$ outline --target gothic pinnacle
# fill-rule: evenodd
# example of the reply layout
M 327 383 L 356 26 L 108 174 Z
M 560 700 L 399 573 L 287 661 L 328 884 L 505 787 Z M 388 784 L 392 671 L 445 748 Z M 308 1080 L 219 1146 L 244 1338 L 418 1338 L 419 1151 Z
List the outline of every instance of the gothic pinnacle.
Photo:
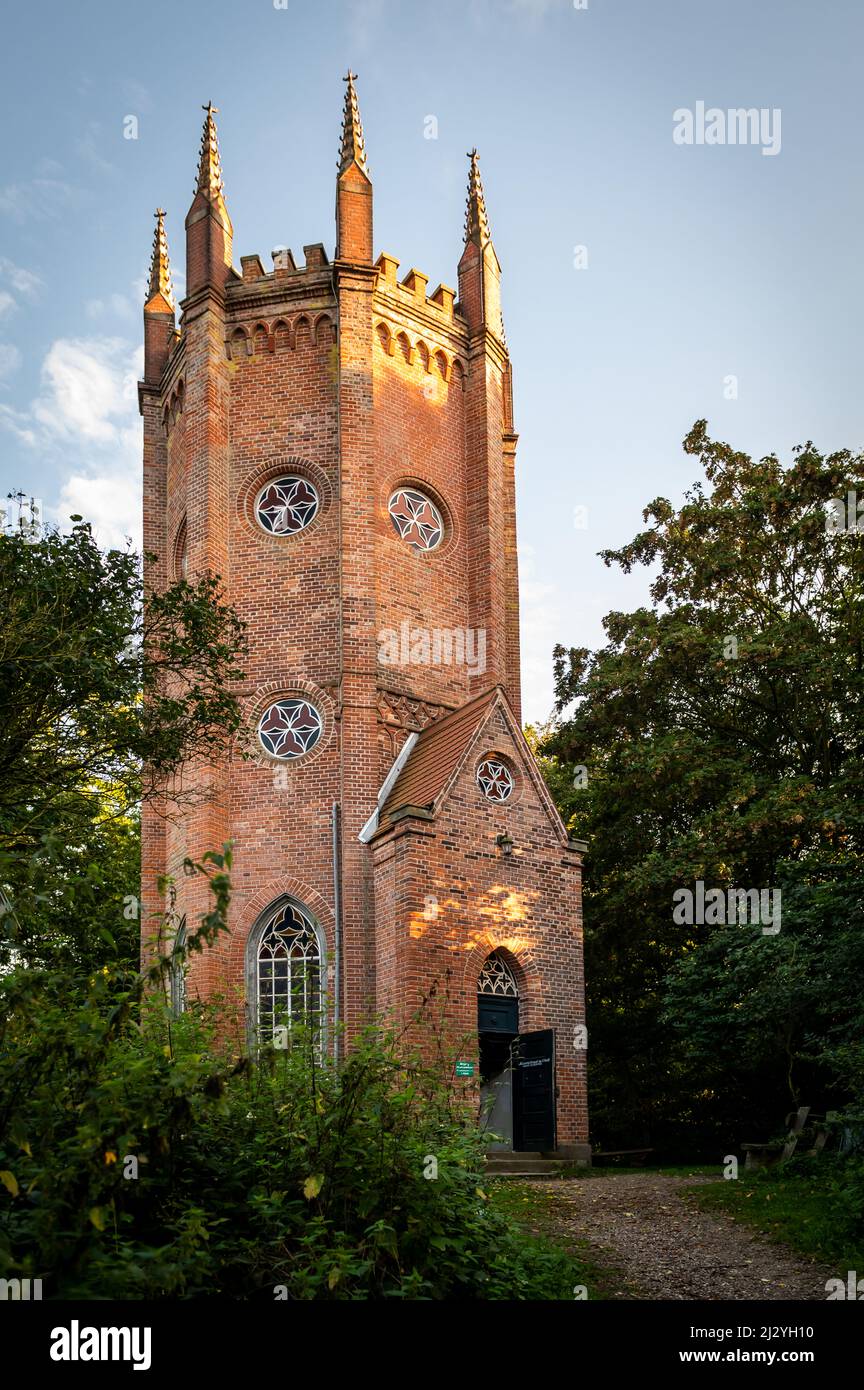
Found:
M 224 191 L 216 125 L 214 117 L 218 110 L 210 101 L 202 108 L 207 112 L 201 142 L 198 177 L 196 191 L 214 199 L 224 197 Z
M 175 306 L 174 301 L 167 241 L 164 224 L 165 210 L 159 207 L 154 214 L 156 220 L 151 261 L 147 303 L 151 302 L 154 298 L 160 297 L 173 312 Z
M 465 244 L 473 242 L 482 249 L 488 244 L 491 238 L 479 165 L 478 149 L 474 148 L 469 155 L 470 165 L 465 224 Z
M 357 75 L 349 68 L 347 76 L 343 79 L 347 84 L 344 106 L 342 139 L 338 169 L 341 175 L 353 161 L 368 176 L 365 145 L 356 91 L 354 85 Z

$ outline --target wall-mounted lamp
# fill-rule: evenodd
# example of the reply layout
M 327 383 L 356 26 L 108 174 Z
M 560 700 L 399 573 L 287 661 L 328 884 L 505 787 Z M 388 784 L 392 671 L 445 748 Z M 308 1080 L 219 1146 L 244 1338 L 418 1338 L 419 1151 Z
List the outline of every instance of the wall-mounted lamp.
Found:
M 505 832 L 500 832 L 496 838 L 496 844 L 501 852 L 502 856 L 508 857 L 512 855 L 513 847 L 513 839 Z

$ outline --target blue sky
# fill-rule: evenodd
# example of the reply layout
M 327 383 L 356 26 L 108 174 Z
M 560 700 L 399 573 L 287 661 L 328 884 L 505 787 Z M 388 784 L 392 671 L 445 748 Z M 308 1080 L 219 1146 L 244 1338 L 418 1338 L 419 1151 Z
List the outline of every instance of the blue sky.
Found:
M 544 718 L 552 704 L 552 644 L 598 645 L 603 613 L 645 601 L 647 578 L 606 569 L 596 554 L 633 536 L 645 504 L 660 493 L 678 501 L 697 473 L 679 444 L 695 419 L 705 416 L 713 433 L 756 456 L 812 439 L 823 449 L 862 446 L 861 277 L 863 119 L 859 96 L 864 7 L 854 0 L 590 0 L 578 10 L 572 0 L 350 0 L 151 3 L 46 1 L 7 9 L 0 117 L 5 135 L 0 180 L 0 481 L 3 493 L 20 486 L 42 498 L 51 520 L 82 510 L 109 543 L 137 530 L 140 448 L 134 383 L 140 371 L 141 304 L 156 205 L 164 205 L 176 282 L 182 293 L 183 223 L 193 186 L 204 101 L 216 103 L 227 198 L 235 230 L 235 258 L 258 251 L 267 266 L 274 245 L 333 244 L 334 177 L 345 69 L 355 67 L 375 193 L 376 248 L 455 286 L 469 148 L 478 145 L 495 244 L 502 264 L 505 320 L 515 373 L 526 718 Z M 723 111 L 743 106 L 782 112 L 780 153 L 766 157 L 758 145 L 677 145 L 672 113 L 700 102 Z M 123 138 L 128 115 L 138 118 L 138 139 Z

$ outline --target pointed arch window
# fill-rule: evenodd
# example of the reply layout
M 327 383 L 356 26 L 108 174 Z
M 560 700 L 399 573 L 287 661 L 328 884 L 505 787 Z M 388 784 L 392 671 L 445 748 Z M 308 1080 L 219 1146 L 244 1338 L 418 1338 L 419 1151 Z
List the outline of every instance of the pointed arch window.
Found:
M 478 982 L 478 994 L 502 997 L 518 998 L 518 989 L 512 969 L 504 957 L 498 951 L 493 951 L 486 959 L 481 970 Z
M 187 935 L 185 919 L 180 922 L 173 941 L 171 964 L 168 978 L 171 1014 L 176 1020 L 186 1011 L 186 985 L 185 952 Z
M 323 1022 L 322 943 L 318 928 L 310 914 L 296 902 L 286 900 L 271 910 L 257 936 L 254 964 L 254 992 L 257 1037 L 262 1044 L 278 1043 L 280 1033 L 300 1024 L 319 1030 Z

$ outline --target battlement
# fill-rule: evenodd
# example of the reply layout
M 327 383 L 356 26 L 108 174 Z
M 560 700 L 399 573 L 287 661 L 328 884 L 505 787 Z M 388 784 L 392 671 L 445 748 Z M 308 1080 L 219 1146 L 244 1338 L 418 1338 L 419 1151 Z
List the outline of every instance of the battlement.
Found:
M 241 257 L 242 275 L 229 289 L 236 293 L 239 287 L 272 285 L 290 278 L 314 274 L 330 269 L 330 262 L 323 243 L 314 243 L 303 248 L 306 259 L 304 264 L 297 266 L 293 253 L 289 247 L 279 246 L 272 251 L 273 271 L 266 271 L 258 253 Z
M 378 272 L 378 291 L 389 292 L 406 305 L 410 303 L 428 311 L 439 321 L 452 322 L 455 314 L 460 315 L 456 304 L 456 291 L 443 283 L 438 285 L 431 295 L 426 294 L 429 277 L 416 268 L 410 269 L 400 281 L 396 278 L 400 262 L 388 253 L 382 252 L 374 264 Z
M 145 318 L 145 389 L 164 388 L 175 378 L 189 324 L 213 301 L 224 316 L 226 355 L 232 360 L 304 341 L 307 322 L 312 342 L 335 340 L 340 315 L 336 308 L 340 278 L 347 274 L 355 284 L 372 290 L 381 345 L 391 354 L 401 335 L 407 361 L 434 361 L 440 347 L 449 366 L 441 373 L 449 381 L 451 364 L 480 333 L 489 342 L 502 370 L 506 370 L 508 358 L 500 307 L 500 267 L 493 247 L 476 149 L 471 156 L 465 224 L 465 247 L 458 268 L 458 291 L 441 282 L 429 293 L 429 276 L 414 266 L 398 279 L 399 260 L 384 251 L 373 261 L 372 190 L 353 74 L 348 73 L 337 189 L 335 258 L 331 261 L 322 242 L 303 246 L 305 261 L 299 266 L 289 246 L 275 247 L 270 271 L 256 252 L 241 256 L 239 272 L 232 262 L 233 228 L 227 208 L 213 105 L 207 104 L 195 196 L 186 219 L 186 297 L 180 306 L 179 333 L 176 324 L 163 210 L 158 209 Z

